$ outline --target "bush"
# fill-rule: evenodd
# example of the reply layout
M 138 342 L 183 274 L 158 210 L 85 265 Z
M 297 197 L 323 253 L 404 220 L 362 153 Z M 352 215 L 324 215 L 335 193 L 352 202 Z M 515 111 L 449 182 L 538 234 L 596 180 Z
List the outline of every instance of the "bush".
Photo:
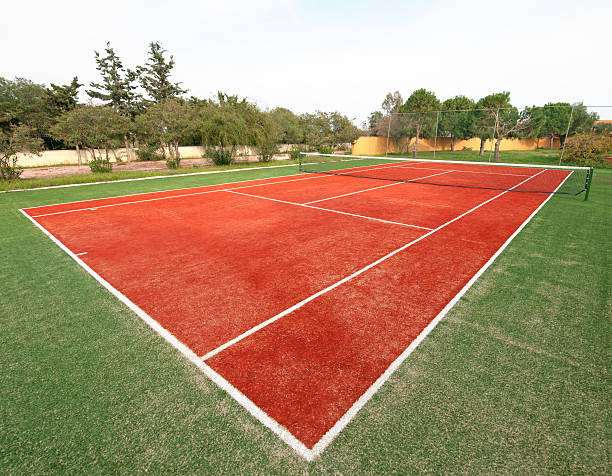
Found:
M 167 168 L 172 169 L 178 169 L 180 165 L 180 158 L 170 158 L 166 159 L 166 164 Z
M 216 148 L 211 147 L 206 149 L 205 154 L 202 156 L 205 158 L 210 158 L 215 165 L 230 165 L 234 159 L 232 150 L 220 147 Z
M 14 157 L 9 159 L 4 160 L 0 160 L 0 181 L 4 181 L 15 180 L 19 178 L 23 170 L 17 166 L 17 159 L 18 158 Z
M 317 152 L 323 154 L 331 154 L 334 152 L 332 148 L 325 146 L 321 146 L 317 147 Z
M 146 146 L 139 148 L 136 152 L 139 161 L 154 161 L 163 160 L 163 155 L 158 152 L 157 146 L 151 145 L 146 145 Z
M 305 152 L 307 151 L 301 148 L 296 148 L 298 149 L 293 149 L 288 151 L 290 158 L 295 161 L 298 161 L 300 156 L 300 153 Z
M 608 135 L 587 133 L 581 133 L 567 139 L 563 158 L 563 163 L 578 163 L 586 165 L 600 164 L 604 162 L 604 156 L 612 154 L 612 137 Z
M 108 158 L 106 159 L 99 159 L 91 160 L 88 164 L 90 168 L 92 173 L 107 173 L 112 172 L 112 164 Z
M 261 145 L 257 148 L 259 148 L 259 153 L 260 161 L 265 163 L 269 162 L 273 159 L 274 155 L 279 153 L 279 150 L 276 144 L 268 144 L 266 145 Z

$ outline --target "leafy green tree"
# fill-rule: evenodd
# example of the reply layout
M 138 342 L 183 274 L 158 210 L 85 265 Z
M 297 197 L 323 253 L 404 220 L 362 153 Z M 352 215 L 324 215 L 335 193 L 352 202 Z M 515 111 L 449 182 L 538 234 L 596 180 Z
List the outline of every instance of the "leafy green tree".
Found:
M 321 151 L 327 151 L 332 150 L 345 143 L 351 143 L 359 137 L 360 133 L 359 129 L 345 116 L 338 112 L 326 112 L 318 111 L 313 114 L 306 114 L 302 116 L 306 127 L 306 144 L 315 149 Z
M 145 112 L 136 118 L 136 135 L 144 143 L 150 146 L 155 146 L 161 150 L 170 168 L 179 168 L 180 162 L 179 143 L 195 133 L 197 126 L 194 107 L 182 99 L 168 98 L 150 106 Z
M 271 118 L 277 123 L 280 129 L 280 142 L 287 144 L 300 144 L 304 143 L 304 127 L 301 118 L 288 109 L 279 107 L 272 110 L 270 113 Z
M 136 72 L 124 67 L 122 62 L 108 42 L 105 51 L 105 56 L 102 56 L 99 52 L 95 51 L 96 68 L 100 73 L 101 79 L 101 83 L 90 82 L 90 88 L 86 92 L 90 98 L 101 100 L 105 105 L 112 107 L 122 114 L 126 116 L 132 117 L 136 114 L 140 97 L 136 90 L 137 88 L 136 82 L 137 76 Z
M 415 141 L 413 151 L 413 157 L 416 158 L 418 153 L 418 148 L 419 138 L 432 132 L 435 124 L 435 111 L 440 110 L 440 103 L 434 93 L 422 88 L 413 92 L 402 106 L 402 112 L 408 113 L 407 118 L 409 124 L 414 130 Z
M 47 90 L 44 85 L 34 83 L 24 78 L 17 78 L 10 80 L 0 77 L 0 128 L 6 132 L 20 125 L 27 125 L 32 132 L 41 136 L 45 134 L 53 123 L 53 112 L 50 107 Z
M 379 124 L 383 119 L 385 117 L 381 111 L 374 111 L 369 115 L 368 120 L 365 127 L 367 127 L 368 135 L 373 136 L 380 135 L 378 134 L 379 128 Z
M 459 95 L 446 100 L 442 103 L 442 111 L 439 117 L 439 125 L 438 127 L 439 133 L 448 135 L 451 139 L 451 151 L 455 151 L 455 141 L 467 139 L 474 136 L 473 111 L 475 105 L 474 101 L 462 95 Z
M 51 83 L 49 88 L 47 88 L 47 100 L 53 112 L 53 115 L 56 117 L 66 112 L 75 109 L 78 103 L 78 97 L 77 99 L 79 88 L 83 85 L 78 82 L 78 77 L 75 76 L 69 85 L 58 85 Z
M 238 100 L 237 96 L 230 96 L 220 92 L 218 96 L 218 102 L 212 101 L 202 107 L 200 111 L 202 120 L 201 125 L 202 143 L 205 148 L 205 155 L 211 158 L 216 165 L 232 163 L 235 158 L 238 147 L 249 143 L 253 139 L 249 134 L 248 122 L 245 117 L 245 111 L 250 107 L 246 99 Z
M 91 155 L 90 166 L 100 163 L 110 164 L 110 153 L 114 156 L 116 161 L 120 161 L 115 150 L 121 147 L 123 138 L 130 125 L 129 119 L 111 107 L 107 106 L 82 105 L 62 115 L 52 130 L 52 134 L 58 139 L 74 145 L 82 145 Z
M 175 64 L 174 60 L 172 55 L 168 60 L 165 55 L 166 51 L 159 42 L 150 42 L 149 47 L 148 58 L 145 65 L 136 67 L 142 88 L 146 91 L 152 102 L 157 103 L 166 99 L 177 98 L 188 91 L 180 87 L 180 83 L 174 83 L 170 80 L 171 72 Z
M 28 125 L 23 125 L 9 127 L 8 129 L 0 129 L 0 181 L 14 180 L 19 178 L 22 171 L 17 164 L 19 153 L 29 153 L 38 154 L 42 147 L 42 141 Z

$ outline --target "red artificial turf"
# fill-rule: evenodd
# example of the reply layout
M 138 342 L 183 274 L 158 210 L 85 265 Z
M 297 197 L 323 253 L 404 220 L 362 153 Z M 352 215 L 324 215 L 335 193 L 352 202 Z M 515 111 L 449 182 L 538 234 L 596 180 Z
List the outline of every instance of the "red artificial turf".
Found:
M 75 253 L 87 252 L 80 259 L 200 356 L 206 353 L 428 232 L 422 230 L 224 191 L 240 186 L 239 192 L 294 202 L 305 202 L 384 185 L 380 181 L 345 177 L 307 176 L 301 181 L 285 178 L 42 207 L 25 211 Z M 211 357 L 206 363 L 311 449 L 396 359 L 546 198 L 546 194 L 506 193 Z M 500 193 L 495 191 L 410 184 L 401 184 L 320 202 L 316 206 L 434 229 Z M 502 177 L 510 187 L 526 177 Z M 464 172 L 441 176 L 460 181 Z M 424 171 L 409 171 L 420 177 Z

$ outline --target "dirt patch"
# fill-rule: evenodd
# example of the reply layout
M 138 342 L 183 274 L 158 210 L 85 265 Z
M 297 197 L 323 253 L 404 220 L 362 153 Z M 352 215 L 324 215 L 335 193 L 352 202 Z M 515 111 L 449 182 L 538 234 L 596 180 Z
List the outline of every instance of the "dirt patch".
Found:
M 21 175 L 22 179 L 35 178 L 47 178 L 80 174 L 92 174 L 88 165 L 67 165 L 65 166 L 43 167 L 30 168 L 24 169 Z M 163 160 L 159 161 L 133 162 L 113 164 L 113 171 L 150 171 L 168 169 L 164 160 Z M 199 158 L 193 159 L 181 159 L 181 169 L 186 169 L 194 167 L 201 167 L 213 165 L 210 159 Z M 258 156 L 247 156 L 236 159 L 235 163 L 258 162 Z M 274 157 L 275 161 L 289 158 L 288 154 L 279 154 Z

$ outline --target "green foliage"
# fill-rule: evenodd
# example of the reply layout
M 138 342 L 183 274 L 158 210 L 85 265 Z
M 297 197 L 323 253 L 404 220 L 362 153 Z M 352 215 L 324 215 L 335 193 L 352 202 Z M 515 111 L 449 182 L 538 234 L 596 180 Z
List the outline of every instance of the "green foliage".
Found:
M 153 145 L 144 144 L 143 146 L 139 147 L 136 153 L 139 161 L 154 161 L 163 160 L 164 157 L 163 154 L 160 154 L 156 145 L 152 144 Z
M 166 160 L 166 164 L 167 168 L 172 169 L 178 169 L 180 165 L 180 158 L 175 158 L 167 158 Z
M 114 155 L 114 150 L 123 146 L 123 139 L 130 126 L 129 120 L 112 107 L 102 106 L 83 105 L 62 115 L 51 131 L 52 135 L 58 139 L 74 146 L 79 145 L 87 149 L 91 155 L 91 160 L 103 160 L 102 151 L 105 151 L 106 160 L 110 150 Z
M 161 150 L 164 157 L 180 163 L 179 143 L 197 133 L 196 111 L 192 105 L 181 99 L 175 99 L 169 98 L 149 106 L 146 111 L 135 119 L 135 128 L 136 136 L 144 143 L 151 147 Z
M 417 158 L 418 150 L 418 141 L 420 137 L 427 137 L 432 135 L 435 130 L 436 115 L 434 111 L 440 110 L 440 103 L 435 94 L 422 88 L 415 90 L 402 106 L 401 112 L 409 113 L 406 117 L 408 127 L 414 130 L 415 143 L 413 150 L 413 157 Z
M 46 90 L 47 94 L 47 99 L 54 117 L 57 117 L 64 113 L 72 110 L 76 108 L 78 101 L 78 90 L 83 85 L 78 82 L 78 78 L 75 76 L 70 84 L 66 85 L 58 85 L 51 83 L 49 88 Z
M 100 72 L 102 82 L 98 83 L 90 82 L 91 89 L 86 91 L 90 98 L 102 100 L 106 106 L 110 106 L 116 109 L 124 115 L 134 116 L 137 112 L 140 97 L 136 90 L 137 86 L 135 82 L 138 76 L 136 72 L 125 68 L 120 59 L 108 42 L 105 50 L 106 56 L 101 56 L 100 52 L 95 52 L 96 69 Z
M 388 93 L 382 103 L 382 108 L 387 115 L 401 111 L 403 103 L 403 99 L 399 91 L 395 91 L 394 93 Z
M 374 111 L 369 115 L 367 123 L 367 131 L 369 136 L 375 136 L 379 135 L 379 123 L 383 120 L 384 116 L 381 111 Z
M 167 99 L 177 98 L 188 91 L 180 87 L 180 83 L 172 83 L 170 80 L 171 71 L 175 63 L 172 55 L 168 61 L 165 56 L 166 51 L 159 42 L 150 42 L 149 47 L 148 58 L 144 66 L 138 66 L 137 70 L 142 88 L 146 91 L 152 102 L 158 103 Z
M 335 149 L 342 144 L 354 142 L 361 134 L 361 131 L 345 116 L 338 112 L 326 112 L 318 111 L 314 114 L 306 114 L 302 116 L 304 123 L 306 132 L 305 141 L 307 145 L 314 149 L 319 150 L 324 147 L 327 151 Z
M 206 147 L 203 157 L 211 159 L 215 165 L 219 166 L 224 165 L 229 165 L 233 163 L 234 159 L 234 155 L 231 149 L 220 147 Z
M 0 181 L 5 181 L 18 179 L 22 171 L 18 166 L 17 163 L 19 153 L 29 153 L 38 154 L 42 147 L 42 140 L 34 136 L 31 127 L 24 125 L 10 128 L 7 131 L 0 129 Z
M 474 136 L 474 117 L 472 109 L 475 107 L 474 101 L 466 96 L 459 95 L 444 101 L 441 106 L 443 111 L 439 115 L 438 135 L 442 136 L 446 135 L 451 137 L 451 150 L 454 150 L 454 146 L 455 140 L 463 140 Z
M 108 156 L 102 159 L 102 157 L 90 160 L 88 164 L 92 173 L 107 173 L 112 172 L 112 164 Z
M 608 134 L 608 135 L 612 134 L 612 123 L 606 123 L 600 122 L 599 124 L 595 123 L 593 127 L 593 132 L 597 133 L 598 134 Z
M 577 163 L 589 166 L 604 163 L 604 156 L 612 156 L 612 136 L 605 134 L 579 133 L 567 139 L 565 145 L 565 149 L 562 160 L 565 163 Z
M 280 134 L 279 141 L 286 144 L 300 144 L 304 142 L 305 134 L 303 122 L 301 118 L 288 109 L 279 107 L 272 110 L 270 113 L 271 118 L 277 123 L 280 130 Z

